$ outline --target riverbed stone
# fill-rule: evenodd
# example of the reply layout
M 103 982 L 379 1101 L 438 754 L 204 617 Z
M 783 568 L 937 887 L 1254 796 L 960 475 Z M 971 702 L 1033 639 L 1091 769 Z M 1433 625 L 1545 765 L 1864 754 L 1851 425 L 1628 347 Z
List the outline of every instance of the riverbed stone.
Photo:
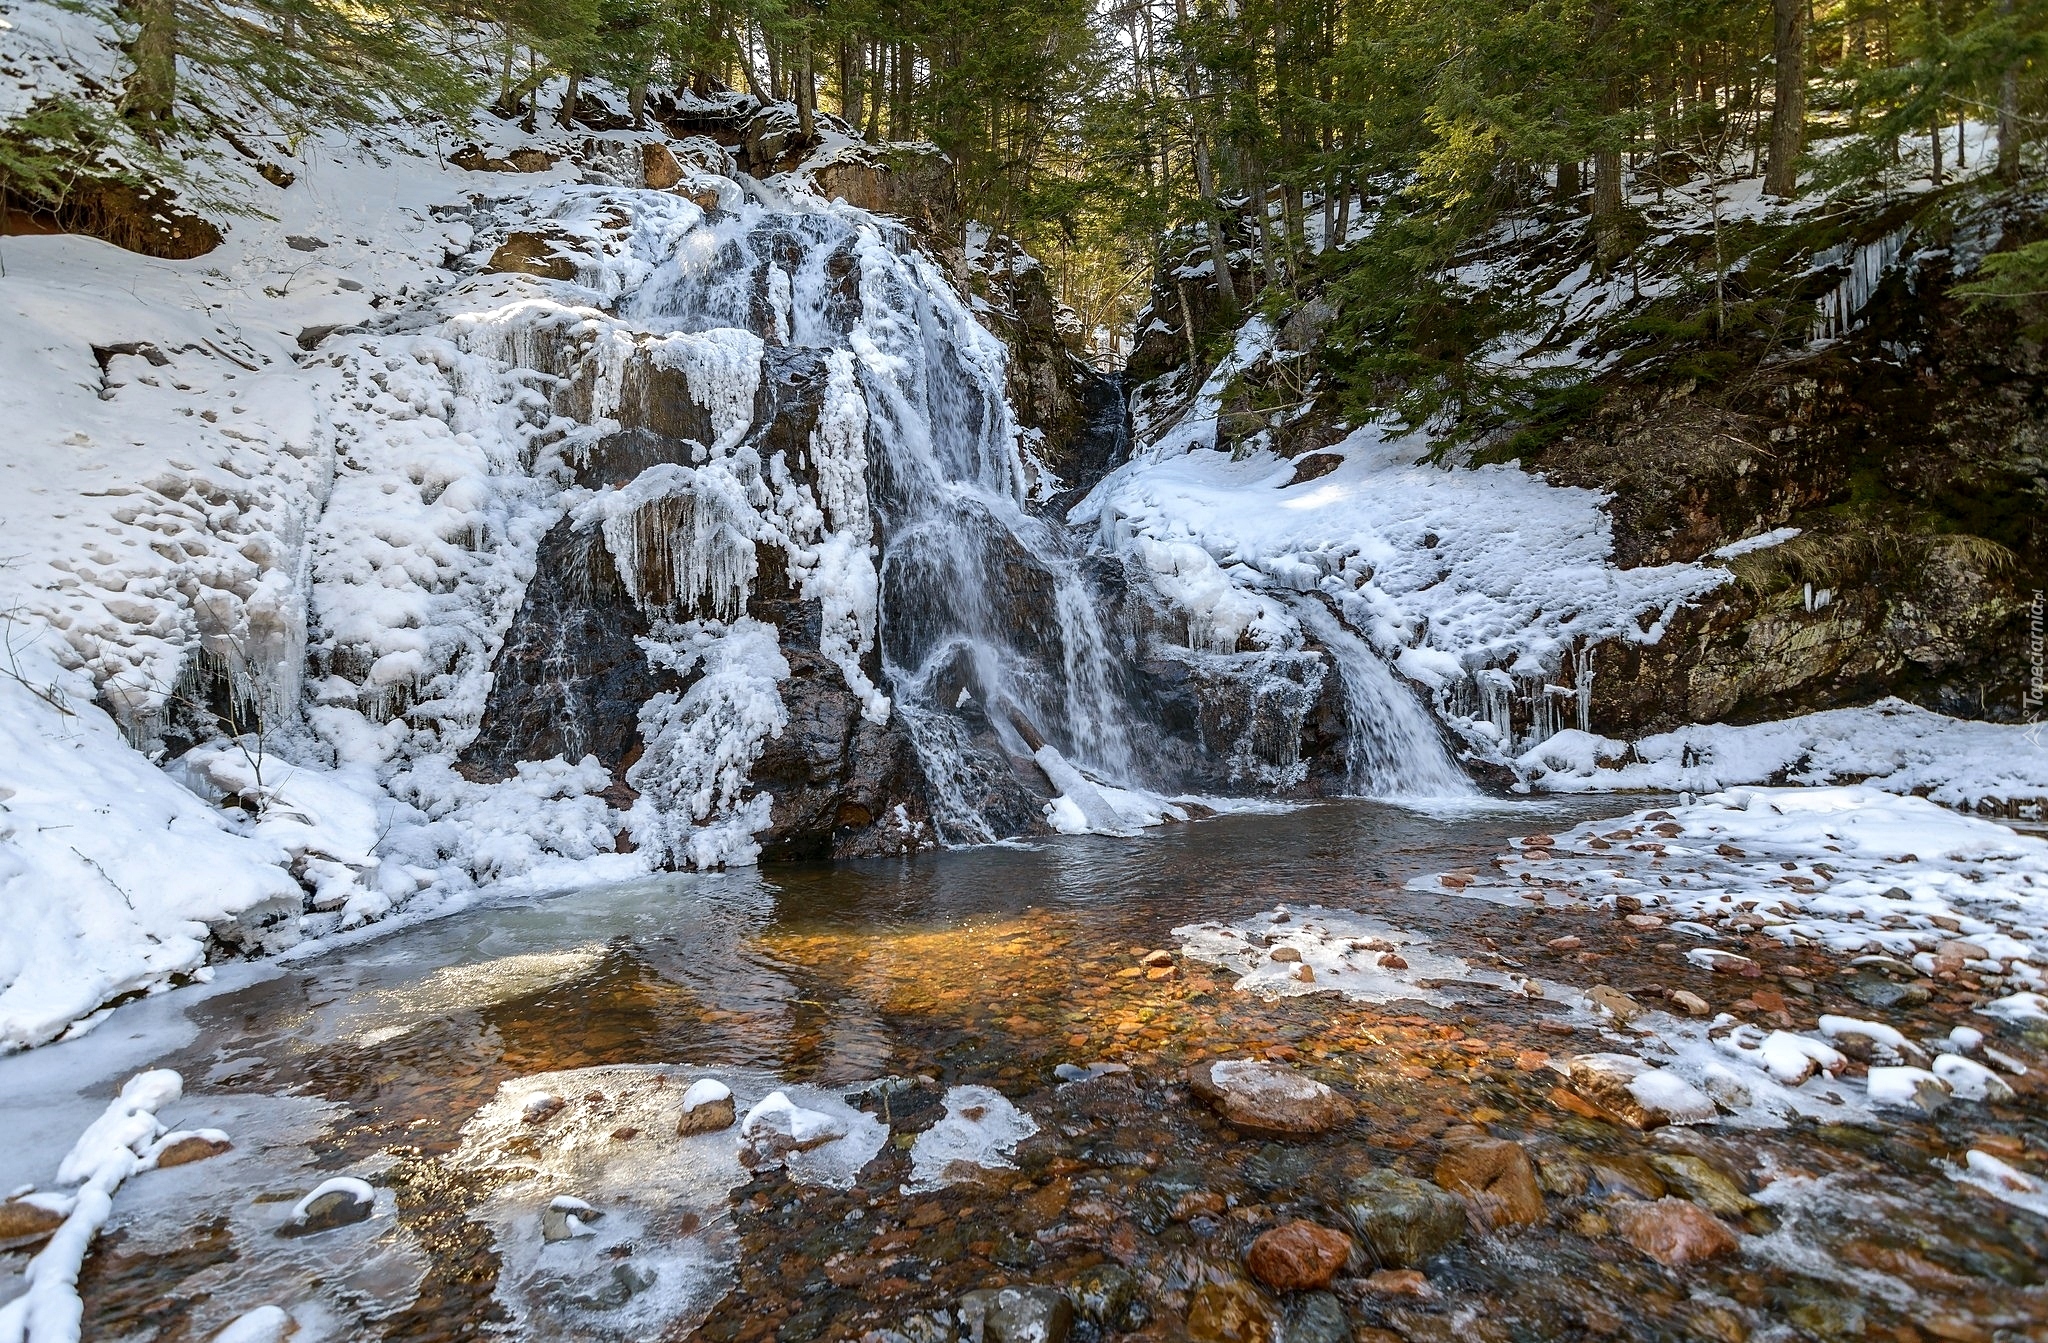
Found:
M 957 1313 L 971 1343 L 1063 1343 L 1072 1329 L 1075 1309 L 1066 1294 L 1044 1286 L 1010 1286 L 972 1291 L 961 1297 Z
M 1700 1155 L 1680 1152 L 1659 1152 L 1648 1156 L 1648 1161 L 1667 1181 L 1691 1201 L 1719 1214 L 1739 1216 L 1759 1206 L 1731 1176 Z
M 64 1213 L 23 1198 L 0 1203 L 0 1249 L 12 1248 L 37 1242 L 48 1237 L 65 1221 Z
M 231 1150 L 232 1145 L 228 1140 L 199 1133 L 189 1133 L 176 1138 L 159 1149 L 156 1158 L 157 1169 L 167 1169 L 207 1159 Z
M 1478 1131 L 1452 1131 L 1434 1172 L 1439 1186 L 1470 1198 L 1484 1221 L 1491 1227 L 1534 1224 L 1545 1219 L 1545 1205 L 1532 1163 L 1523 1148 L 1510 1140 L 1489 1137 Z
M 1466 1233 L 1468 1222 L 1464 1203 L 1458 1197 L 1426 1181 L 1389 1170 L 1374 1170 L 1350 1179 L 1344 1201 L 1345 1212 L 1382 1266 L 1401 1267 L 1416 1265 L 1447 1249 Z
M 1348 1234 L 1299 1218 L 1262 1233 L 1251 1245 L 1246 1262 L 1251 1274 L 1267 1287 L 1282 1291 L 1318 1290 L 1326 1287 L 1350 1257 L 1353 1242 Z
M 736 1108 L 734 1098 L 729 1094 L 723 1097 L 707 1100 L 680 1114 L 676 1130 L 679 1137 L 722 1131 L 736 1123 Z
M 1192 1089 L 1236 1129 L 1265 1136 L 1288 1137 L 1314 1136 L 1351 1121 L 1355 1113 L 1350 1102 L 1322 1083 L 1282 1064 L 1251 1060 L 1226 1060 L 1193 1065 L 1186 1074 Z
M 1340 1300 L 1329 1291 L 1313 1291 L 1299 1294 L 1288 1303 L 1283 1319 L 1283 1343 L 1352 1343 L 1353 1336 Z
M 1716 1117 L 1713 1101 L 1675 1075 L 1630 1055 L 1612 1053 L 1578 1055 L 1569 1063 L 1568 1074 L 1572 1091 L 1635 1128 L 1647 1130 L 1671 1123 L 1701 1123 Z
M 1193 1295 L 1186 1317 L 1186 1337 L 1196 1343 L 1273 1343 L 1277 1322 L 1265 1301 L 1249 1282 L 1232 1281 L 1204 1283 Z
M 335 1189 L 323 1194 L 307 1203 L 300 1218 L 286 1226 L 285 1233 L 293 1236 L 313 1234 L 365 1221 L 374 1213 L 374 1201 L 369 1199 L 359 1199 L 354 1191 L 349 1189 Z
M 1082 1269 L 1067 1285 L 1067 1293 L 1081 1318 L 1102 1329 L 1113 1331 L 1124 1331 L 1142 1327 L 1148 1312 L 1143 1303 L 1137 1278 L 1126 1269 L 1111 1262 Z
M 1668 1267 L 1681 1267 L 1731 1253 L 1739 1247 L 1738 1238 L 1724 1223 L 1697 1205 L 1668 1196 L 1655 1202 L 1630 1204 L 1618 1210 L 1613 1218 L 1623 1238 L 1638 1250 Z

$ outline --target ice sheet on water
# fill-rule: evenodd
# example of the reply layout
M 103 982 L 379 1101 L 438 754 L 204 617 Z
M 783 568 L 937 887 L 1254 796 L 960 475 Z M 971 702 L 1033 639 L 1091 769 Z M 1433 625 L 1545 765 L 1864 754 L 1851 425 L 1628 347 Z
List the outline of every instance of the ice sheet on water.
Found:
M 993 1088 L 975 1085 L 949 1087 L 944 1097 L 946 1116 L 917 1136 L 911 1150 L 912 1174 L 904 1189 L 908 1192 L 923 1192 L 975 1177 L 985 1170 L 1014 1168 L 1015 1146 L 1039 1131 L 1038 1122 Z

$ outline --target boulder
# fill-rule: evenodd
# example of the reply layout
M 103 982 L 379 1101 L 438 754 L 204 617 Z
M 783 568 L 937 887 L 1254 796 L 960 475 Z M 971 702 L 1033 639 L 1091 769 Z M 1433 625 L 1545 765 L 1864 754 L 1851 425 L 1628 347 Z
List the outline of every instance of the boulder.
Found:
M 595 1235 L 589 1224 L 601 1218 L 604 1214 L 585 1201 L 569 1196 L 557 1196 L 542 1212 L 540 1222 L 543 1241 L 553 1243 Z
M 1142 1327 L 1148 1314 L 1142 1300 L 1137 1279 L 1131 1272 L 1113 1263 L 1105 1263 L 1084 1269 L 1067 1284 L 1066 1291 L 1080 1316 L 1102 1331 L 1121 1332 Z
M 1686 1124 L 1709 1122 L 1717 1116 L 1713 1101 L 1679 1077 L 1628 1054 L 1602 1053 L 1576 1056 L 1570 1063 L 1568 1074 L 1573 1091 L 1634 1128 L 1648 1129 L 1671 1123 Z
M 657 142 L 646 142 L 641 147 L 643 183 L 648 189 L 667 190 L 675 186 L 683 179 L 683 169 L 667 145 Z
M 338 1177 L 322 1183 L 292 1208 L 279 1234 L 291 1237 L 315 1234 L 368 1220 L 374 1210 L 374 1190 L 364 1181 L 348 1177 Z
M 1459 1198 L 1428 1182 L 1389 1170 L 1375 1170 L 1351 1179 L 1343 1203 L 1347 1215 L 1380 1264 L 1392 1267 L 1417 1265 L 1441 1252 L 1464 1236 L 1468 1225 L 1465 1205 Z
M 1541 1222 L 1547 1213 L 1531 1160 L 1519 1144 L 1473 1132 L 1450 1137 L 1435 1170 L 1438 1185 L 1470 1198 L 1488 1226 L 1523 1225 Z
M 1326 1291 L 1302 1293 L 1290 1301 L 1286 1311 L 1283 1337 L 1286 1343 L 1352 1343 L 1353 1335 L 1341 1303 L 1335 1295 Z
M 0 1204 L 0 1251 L 32 1244 L 49 1237 L 66 1219 L 65 1213 L 58 1208 L 30 1198 L 18 1198 Z
M 1206 1282 L 1193 1295 L 1186 1317 L 1185 1336 L 1196 1343 L 1273 1343 L 1276 1322 L 1266 1302 L 1251 1284 L 1239 1281 Z
M 1062 1343 L 1071 1331 L 1074 1317 L 1073 1305 L 1064 1293 L 1042 1286 L 1016 1286 L 972 1291 L 960 1298 L 957 1313 L 971 1343 Z
M 166 1169 L 210 1158 L 231 1150 L 232 1144 L 224 1137 L 207 1133 L 193 1132 L 172 1136 L 158 1148 L 155 1163 L 158 1169 Z
M 732 1125 L 736 1118 L 735 1102 L 729 1088 L 714 1079 L 704 1078 L 695 1082 L 685 1091 L 677 1127 L 678 1137 L 722 1131 Z
M 1349 1258 L 1353 1244 L 1348 1234 L 1299 1218 L 1264 1232 L 1253 1243 L 1247 1255 L 1247 1266 L 1254 1277 L 1267 1286 L 1280 1291 L 1320 1290 L 1326 1287 Z
M 485 273 L 513 273 L 566 281 L 576 279 L 578 268 L 575 259 L 558 251 L 558 243 L 567 240 L 551 233 L 537 230 L 521 230 L 510 233 L 494 252 L 484 269 Z
M 740 1127 L 740 1162 L 747 1170 L 781 1165 L 791 1154 L 813 1150 L 846 1134 L 847 1128 L 842 1120 L 832 1115 L 799 1107 L 781 1091 L 775 1091 L 751 1108 Z
M 1653 1202 L 1626 1205 L 1615 1214 L 1615 1222 L 1622 1236 L 1638 1250 L 1668 1267 L 1680 1267 L 1730 1253 L 1738 1247 L 1738 1237 L 1722 1222 L 1704 1209 L 1680 1199 L 1667 1197 Z
M 1191 1088 L 1232 1126 L 1255 1134 L 1283 1137 L 1304 1137 L 1318 1135 L 1352 1120 L 1354 1111 L 1350 1103 L 1326 1085 L 1283 1065 L 1255 1060 L 1230 1060 L 1192 1065 L 1187 1074 Z

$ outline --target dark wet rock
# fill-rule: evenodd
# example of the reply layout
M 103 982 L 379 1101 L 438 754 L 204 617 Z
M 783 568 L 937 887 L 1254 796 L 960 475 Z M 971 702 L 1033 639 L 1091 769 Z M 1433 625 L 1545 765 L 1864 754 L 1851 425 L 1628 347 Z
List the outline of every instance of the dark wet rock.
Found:
M 1250 1273 L 1267 1287 L 1280 1291 L 1320 1290 L 1327 1286 L 1352 1255 L 1352 1241 L 1348 1234 L 1299 1218 L 1262 1233 L 1251 1245 L 1246 1261 Z
M 1853 976 L 1843 988 L 1850 996 L 1867 1007 L 1885 1009 L 1923 1005 L 1931 999 L 1931 992 L 1926 985 L 1915 982 L 1898 982 L 1880 973 L 1866 971 Z
M 295 1216 L 280 1230 L 280 1234 L 290 1237 L 310 1235 L 365 1221 L 370 1218 L 374 1210 L 374 1200 L 363 1196 L 354 1188 L 338 1188 L 322 1193 L 295 1209 Z
M 1651 1155 L 1646 1159 L 1667 1181 L 1688 1199 L 1715 1213 L 1736 1216 L 1745 1214 L 1758 1206 L 1733 1177 L 1704 1157 L 1689 1153 L 1660 1152 Z
M 1326 1291 L 1302 1293 L 1289 1302 L 1285 1311 L 1279 1343 L 1352 1343 L 1353 1335 L 1341 1303 L 1335 1295 Z
M 961 1297 L 958 1308 L 960 1323 L 971 1343 L 1062 1343 L 1073 1327 L 1074 1309 L 1066 1294 L 1040 1285 L 975 1290 Z
M 1643 1157 L 1625 1153 L 1595 1153 L 1586 1158 L 1595 1188 L 1603 1195 L 1619 1194 L 1644 1201 L 1653 1201 L 1667 1194 L 1667 1185 L 1662 1175 Z
M 47 1238 L 66 1220 L 63 1213 L 22 1198 L 0 1203 L 0 1250 L 30 1245 Z
M 1574 1197 L 1584 1194 L 1590 1186 L 1590 1176 L 1586 1164 L 1561 1151 L 1545 1150 L 1535 1156 L 1539 1185 L 1548 1194 L 1561 1197 Z
M 1264 1061 L 1229 1060 L 1193 1065 L 1186 1075 L 1195 1093 L 1212 1106 L 1227 1123 L 1245 1132 L 1284 1137 L 1306 1137 L 1323 1133 L 1354 1118 L 1353 1106 L 1329 1087 L 1287 1066 Z
M 1141 1295 L 1138 1280 L 1131 1272 L 1115 1264 L 1103 1264 L 1084 1269 L 1068 1282 L 1066 1291 L 1081 1319 L 1107 1331 L 1124 1331 L 1142 1327 L 1148 1314 Z
M 158 1150 L 155 1161 L 157 1169 L 167 1169 L 208 1159 L 231 1150 L 232 1144 L 226 1139 L 210 1137 L 199 1133 L 189 1133 L 170 1141 Z
M 1740 1243 L 1736 1235 L 1722 1222 L 1698 1206 L 1679 1199 L 1667 1197 L 1652 1203 L 1633 1203 L 1618 1210 L 1613 1218 L 1623 1238 L 1643 1253 L 1669 1267 L 1680 1267 L 1734 1252 Z
M 1272 1310 L 1260 1293 L 1249 1282 L 1232 1281 L 1205 1283 L 1196 1290 L 1189 1304 L 1186 1319 L 1186 1337 L 1196 1343 L 1274 1343 L 1277 1323 Z
M 1407 1266 L 1421 1263 L 1448 1248 L 1465 1234 L 1468 1223 L 1463 1200 L 1431 1183 L 1392 1171 L 1375 1170 L 1351 1179 L 1343 1202 L 1347 1216 L 1382 1266 Z
M 1482 1131 L 1454 1131 L 1446 1137 L 1446 1149 L 1438 1161 L 1435 1174 L 1438 1185 L 1470 1198 L 1488 1226 L 1534 1224 L 1545 1219 L 1545 1205 L 1530 1158 L 1518 1143 L 1486 1136 Z
M 634 1298 L 654 1286 L 658 1276 L 655 1270 L 641 1268 L 630 1263 L 619 1263 L 612 1268 L 609 1274 L 595 1290 L 571 1298 L 571 1303 L 587 1310 L 614 1310 L 624 1306 Z

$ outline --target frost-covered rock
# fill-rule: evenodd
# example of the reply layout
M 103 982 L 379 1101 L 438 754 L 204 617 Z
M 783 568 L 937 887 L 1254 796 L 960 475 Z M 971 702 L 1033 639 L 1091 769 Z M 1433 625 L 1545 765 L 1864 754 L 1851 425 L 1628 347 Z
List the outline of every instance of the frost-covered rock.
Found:
M 987 1170 L 1013 1168 L 1016 1145 L 1040 1130 L 1036 1121 L 991 1087 L 969 1085 L 950 1087 L 944 1095 L 945 1116 L 916 1136 L 911 1149 L 912 1173 L 905 1189 L 915 1192 L 936 1189 Z

